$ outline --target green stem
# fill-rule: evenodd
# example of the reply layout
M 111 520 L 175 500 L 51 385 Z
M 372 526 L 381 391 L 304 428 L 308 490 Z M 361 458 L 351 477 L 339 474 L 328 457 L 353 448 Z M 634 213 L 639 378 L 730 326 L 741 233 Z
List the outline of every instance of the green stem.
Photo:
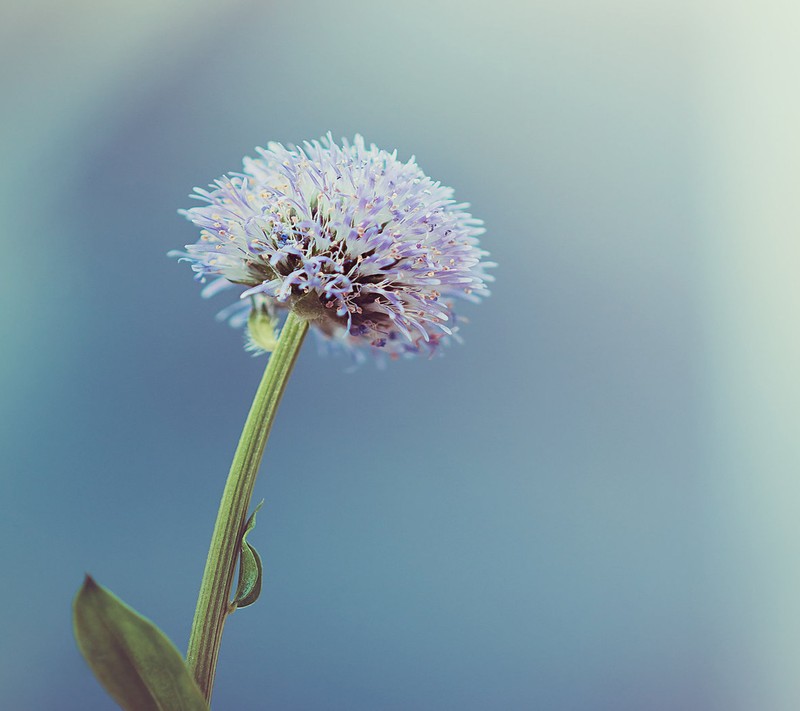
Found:
M 263 452 L 280 401 L 308 327 L 308 322 L 290 311 L 282 330 L 275 351 L 271 354 L 264 374 L 255 396 L 237 447 L 221 500 L 202 580 L 190 637 L 186 661 L 206 700 L 210 700 L 224 624 L 228 614 L 232 582 L 240 545 L 241 536 Z

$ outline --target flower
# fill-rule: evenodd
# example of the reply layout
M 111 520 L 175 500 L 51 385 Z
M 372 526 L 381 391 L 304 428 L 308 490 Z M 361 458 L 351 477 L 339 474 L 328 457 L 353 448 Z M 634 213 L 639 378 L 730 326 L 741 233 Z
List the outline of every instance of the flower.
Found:
M 452 190 L 428 178 L 412 159 L 405 163 L 373 145 L 367 148 L 361 136 L 337 146 L 330 133 L 320 141 L 305 142 L 302 147 L 270 143 L 253 158 L 245 158 L 243 172 L 221 177 L 207 190 L 196 188 L 193 196 L 207 204 L 180 212 L 201 229 L 199 241 L 169 254 L 190 261 L 206 297 L 236 285 L 244 286 L 238 303 L 219 314 L 235 325 L 243 325 L 253 309 L 271 316 L 287 308 L 307 319 L 325 341 L 359 355 L 369 350 L 386 352 L 392 357 L 433 351 L 459 328 L 452 302 L 457 298 L 476 302 L 488 294 L 487 253 L 478 246 L 478 236 L 483 232 L 482 223 L 467 212 L 468 203 L 455 203 Z

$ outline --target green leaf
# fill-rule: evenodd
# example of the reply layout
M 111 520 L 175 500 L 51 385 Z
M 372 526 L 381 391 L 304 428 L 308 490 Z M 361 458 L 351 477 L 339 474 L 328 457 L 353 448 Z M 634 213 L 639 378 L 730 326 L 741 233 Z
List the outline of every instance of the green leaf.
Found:
M 234 598 L 231 604 L 231 608 L 241 608 L 253 604 L 259 597 L 261 590 L 263 570 L 261 559 L 255 548 L 246 541 L 247 535 L 256 526 L 256 515 L 263 505 L 263 499 L 255 509 L 247 521 L 241 539 L 238 583 Z
M 119 705 L 127 711 L 208 711 L 208 706 L 176 647 L 157 627 L 87 575 L 84 582 L 73 603 L 73 625 L 78 647 L 97 678 Z

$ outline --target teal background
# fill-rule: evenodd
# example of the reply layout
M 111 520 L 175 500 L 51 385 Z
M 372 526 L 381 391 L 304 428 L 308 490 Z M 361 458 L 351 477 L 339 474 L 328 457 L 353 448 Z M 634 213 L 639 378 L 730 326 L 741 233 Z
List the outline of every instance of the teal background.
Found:
M 176 215 L 191 189 L 233 169 L 258 143 L 360 133 L 454 187 L 488 226 L 484 242 L 499 265 L 493 297 L 467 312 L 466 343 L 437 358 L 344 373 L 346 363 L 305 348 L 281 408 L 255 494 L 267 500 L 251 539 L 265 559 L 264 591 L 258 605 L 236 614 L 227 625 L 214 701 L 216 709 L 435 710 L 530 709 L 636 711 L 787 711 L 800 707 L 800 498 L 797 178 L 800 114 L 796 4 L 604 0 L 380 3 L 149 1 L 136 2 L 3 3 L 0 322 L 0 600 L 0 707 L 22 711 L 113 709 L 76 651 L 70 632 L 70 602 L 86 570 L 157 623 L 184 648 L 223 478 L 264 362 L 242 352 L 242 336 L 212 319 L 226 299 L 202 300 L 187 268 L 164 254 L 195 239 L 195 229 Z

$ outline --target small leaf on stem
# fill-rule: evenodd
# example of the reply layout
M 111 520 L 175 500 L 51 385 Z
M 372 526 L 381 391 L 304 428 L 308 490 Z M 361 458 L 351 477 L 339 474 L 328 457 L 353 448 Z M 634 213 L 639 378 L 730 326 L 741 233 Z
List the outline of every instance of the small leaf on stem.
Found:
M 261 590 L 263 570 L 260 557 L 256 550 L 246 539 L 248 534 L 256 526 L 256 515 L 263 505 L 263 499 L 255 509 L 245 524 L 241 539 L 238 583 L 234 598 L 231 604 L 231 609 L 246 607 L 254 603 L 259 597 Z

